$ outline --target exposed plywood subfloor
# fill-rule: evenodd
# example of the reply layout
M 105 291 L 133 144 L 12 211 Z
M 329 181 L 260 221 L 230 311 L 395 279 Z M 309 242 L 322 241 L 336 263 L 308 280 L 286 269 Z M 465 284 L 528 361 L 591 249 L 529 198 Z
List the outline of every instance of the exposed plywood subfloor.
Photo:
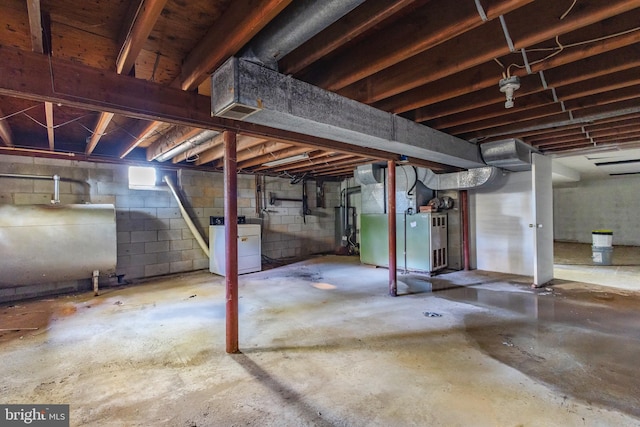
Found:
M 481 272 L 457 272 L 430 279 L 415 275 L 399 276 L 399 299 L 386 296 L 387 271 L 361 265 L 353 258 L 331 256 L 240 277 L 240 341 L 243 354 L 224 354 L 224 287 L 222 278 L 204 272 L 156 280 L 128 288 L 106 289 L 100 298 L 86 294 L 57 298 L 46 303 L 49 320 L 38 330 L 7 334 L 0 346 L 3 368 L 2 403 L 71 403 L 71 425 L 142 425 L 209 426 L 227 425 L 318 426 L 501 426 L 640 425 L 640 376 L 635 362 L 640 351 L 640 294 L 564 282 L 551 289 L 530 290 L 526 278 Z M 30 310 L 30 302 L 1 307 L 3 315 Z M 443 317 L 426 317 L 423 312 L 436 312 Z

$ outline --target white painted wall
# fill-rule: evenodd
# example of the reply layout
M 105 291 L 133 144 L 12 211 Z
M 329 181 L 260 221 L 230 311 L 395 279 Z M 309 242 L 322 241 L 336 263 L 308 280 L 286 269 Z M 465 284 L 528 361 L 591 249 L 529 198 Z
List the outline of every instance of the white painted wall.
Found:
M 483 189 L 469 191 L 471 237 L 472 236 L 471 258 L 476 261 L 474 267 L 478 269 L 492 271 L 532 276 L 534 272 L 534 247 L 533 234 L 528 226 L 532 221 L 532 172 L 509 173 L 499 187 L 493 186 Z
M 592 243 L 591 231 L 595 229 L 613 229 L 613 245 L 640 245 L 640 177 L 634 176 L 593 180 L 587 180 L 554 186 L 554 236 L 556 240 L 571 241 L 586 243 Z

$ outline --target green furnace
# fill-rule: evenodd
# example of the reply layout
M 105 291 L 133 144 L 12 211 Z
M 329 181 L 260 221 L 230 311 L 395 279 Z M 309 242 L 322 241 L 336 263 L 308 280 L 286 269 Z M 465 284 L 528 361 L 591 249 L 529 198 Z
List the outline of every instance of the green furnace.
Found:
M 411 215 L 396 214 L 397 268 L 411 271 L 434 272 L 448 266 L 447 240 L 447 213 L 419 213 Z M 388 214 L 362 214 L 360 218 L 360 257 L 362 263 L 385 267 L 389 267 L 388 220 Z

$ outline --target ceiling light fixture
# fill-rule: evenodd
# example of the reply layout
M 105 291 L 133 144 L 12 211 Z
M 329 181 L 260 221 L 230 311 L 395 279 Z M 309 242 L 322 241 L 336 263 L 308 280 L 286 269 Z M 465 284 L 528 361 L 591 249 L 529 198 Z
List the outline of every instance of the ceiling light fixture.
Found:
M 304 153 L 297 155 L 293 156 L 275 160 L 263 163 L 262 166 L 271 167 L 273 167 L 285 164 L 293 163 L 299 161 L 308 159 L 309 157 L 308 153 Z
M 513 76 L 504 78 L 499 81 L 499 88 L 501 92 L 505 93 L 506 98 L 505 105 L 506 110 L 514 106 L 513 98 L 514 99 L 513 95 L 514 91 L 520 88 L 520 80 L 518 76 Z

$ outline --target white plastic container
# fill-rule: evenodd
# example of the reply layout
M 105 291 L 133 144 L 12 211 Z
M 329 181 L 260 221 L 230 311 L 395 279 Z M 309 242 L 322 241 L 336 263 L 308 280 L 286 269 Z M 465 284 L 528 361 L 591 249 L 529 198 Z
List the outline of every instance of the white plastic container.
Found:
M 610 230 L 592 230 L 592 241 L 593 241 L 592 245 L 595 247 L 612 247 L 613 232 Z

